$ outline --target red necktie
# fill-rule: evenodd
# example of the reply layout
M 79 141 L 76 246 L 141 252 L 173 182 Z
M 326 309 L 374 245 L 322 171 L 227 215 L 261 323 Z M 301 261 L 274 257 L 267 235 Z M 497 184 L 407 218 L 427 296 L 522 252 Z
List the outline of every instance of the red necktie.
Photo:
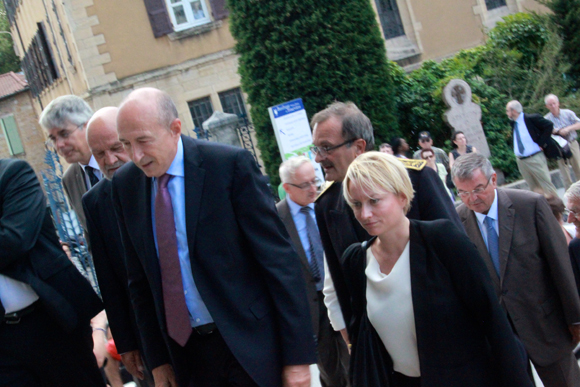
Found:
M 167 185 L 171 175 L 165 174 L 157 179 L 158 187 L 155 203 L 155 223 L 161 273 L 163 296 L 168 335 L 181 346 L 185 346 L 192 331 L 189 314 L 185 300 L 181 274 L 181 270 L 178 253 L 175 222 L 171 198 Z

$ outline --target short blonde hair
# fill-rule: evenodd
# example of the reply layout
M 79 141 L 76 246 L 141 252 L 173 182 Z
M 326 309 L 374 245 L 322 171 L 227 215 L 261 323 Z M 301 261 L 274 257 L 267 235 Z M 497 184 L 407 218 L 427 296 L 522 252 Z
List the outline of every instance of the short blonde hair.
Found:
M 343 185 L 343 193 L 346 201 L 352 207 L 353 203 L 350 191 L 353 183 L 360 184 L 364 192 L 368 195 L 372 192 L 386 191 L 398 195 L 403 195 L 408 199 L 404 209 L 405 215 L 410 209 L 414 194 L 413 187 L 407 171 L 403 165 L 395 156 L 380 152 L 373 151 L 364 153 L 356 158 L 350 165 L 346 174 Z

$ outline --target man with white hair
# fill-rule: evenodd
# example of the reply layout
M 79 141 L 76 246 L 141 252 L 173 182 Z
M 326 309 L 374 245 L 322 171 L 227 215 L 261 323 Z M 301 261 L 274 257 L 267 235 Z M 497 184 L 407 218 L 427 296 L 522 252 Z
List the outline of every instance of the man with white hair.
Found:
M 86 130 L 87 143 L 105 178 L 82 197 L 82 201 L 95 269 L 108 319 L 117 350 L 129 372 L 136 377 L 144 379 L 143 366 L 139 349 L 139 337 L 128 293 L 126 268 L 123 261 L 124 252 L 120 233 L 114 211 L 111 180 L 116 170 L 129 161 L 130 157 L 118 137 L 116 123 L 118 107 L 106 107 L 97 111 L 88 122 Z M 158 351 L 152 359 L 155 366 L 167 363 L 169 356 L 166 351 Z
M 91 107 L 81 98 L 73 95 L 66 95 L 54 99 L 42 112 L 39 121 L 40 125 L 48 134 L 47 144 L 52 144 L 56 150 L 70 165 L 64 174 L 62 182 L 65 193 L 84 230 L 86 230 L 86 221 L 81 200 L 83 195 L 103 178 L 97 162 L 92 155 L 87 142 L 85 132 L 86 125 L 93 114 Z
M 317 196 L 317 188 L 320 184 L 311 161 L 303 156 L 297 156 L 286 161 L 278 168 L 283 187 L 287 194 L 285 199 L 279 202 L 276 207 L 302 264 L 302 271 L 305 279 L 314 332 L 317 337 L 317 349 L 318 357 L 317 362 L 320 372 L 320 378 L 322 386 L 348 386 L 348 371 L 349 355 L 347 347 L 339 332 L 334 331 L 329 320 L 327 308 L 324 303 L 324 296 L 322 292 L 325 276 L 323 258 L 323 248 L 314 210 L 314 202 Z
M 577 132 L 580 128 L 580 120 L 573 111 L 566 109 L 560 109 L 560 105 L 558 97 L 553 94 L 548 94 L 544 100 L 546 106 L 550 112 L 543 117 L 553 123 L 553 133 L 559 135 L 568 141 L 571 152 L 573 156 L 567 160 L 572 167 L 576 180 L 580 178 L 580 148 L 577 139 Z M 569 188 L 573 182 L 570 175 L 568 164 L 565 159 L 560 159 L 558 162 L 562 177 L 567 188 Z
M 572 223 L 576 228 L 576 235 L 580 232 L 580 182 L 576 182 L 566 191 L 565 195 L 566 203 L 566 207 L 568 211 L 568 223 Z M 577 288 L 580 295 L 580 240 L 577 236 L 571 241 L 568 247 L 569 252 Z
M 513 130 L 513 141 L 514 151 L 518 168 L 522 176 L 529 185 L 530 190 L 535 191 L 541 190 L 544 194 L 557 196 L 557 191 L 551 180 L 544 151 L 551 147 L 551 136 L 553 128 L 552 123 L 541 116 L 537 114 L 524 114 L 521 103 L 515 100 L 511 100 L 506 107 L 506 113 L 511 122 Z

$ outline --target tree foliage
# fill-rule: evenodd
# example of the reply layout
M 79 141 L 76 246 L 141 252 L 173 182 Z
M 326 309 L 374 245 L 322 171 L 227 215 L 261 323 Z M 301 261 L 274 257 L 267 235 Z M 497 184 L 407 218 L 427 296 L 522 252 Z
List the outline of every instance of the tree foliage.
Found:
M 494 166 L 504 171 L 509 181 L 519 177 L 513 150 L 511 128 L 505 113 L 505 104 L 512 99 L 520 100 L 526 112 L 546 113 L 543 99 L 546 94 L 553 93 L 562 96 L 561 101 L 570 108 L 579 103 L 574 95 L 569 93 L 570 84 L 564 76 L 570 67 L 564 54 L 563 41 L 547 17 L 530 14 L 516 14 L 508 16 L 489 33 L 489 38 L 485 45 L 462 51 L 454 56 L 439 63 L 425 61 L 421 68 L 407 75 L 399 71 L 395 77 L 397 86 L 397 100 L 401 129 L 409 138 L 417 138 L 418 131 L 429 130 L 438 143 L 449 151 L 451 144 L 449 138 L 452 130 L 445 122 L 442 114 L 447 108 L 442 99 L 442 89 L 453 78 L 463 79 L 471 86 L 474 101 L 482 107 L 482 125 L 491 150 L 491 161 Z
M 391 72 L 395 66 L 388 63 L 382 37 L 369 0 L 275 0 L 264 2 L 253 0 L 229 1 L 231 32 L 237 41 L 236 50 L 240 54 L 239 71 L 243 90 L 247 93 L 253 121 L 267 172 L 274 184 L 278 182 L 277 168 L 281 162 L 267 107 L 297 98 L 302 98 L 307 112 L 310 116 L 334 101 L 354 101 L 374 124 L 376 141 L 385 141 L 398 132 L 398 124 L 395 109 L 394 87 Z
M 0 36 L 0 75 L 11 71 L 18 72 L 20 71 L 20 60 L 16 54 L 15 54 L 12 37 L 8 34 L 2 33 Z M 4 7 L 4 3 L 0 0 L 0 31 L 10 32 L 10 28 L 7 16 Z
M 571 66 L 569 72 L 570 76 L 574 79 L 576 87 L 580 87 L 580 0 L 545 0 L 541 2 L 549 8 L 553 12 L 550 16 L 551 19 L 558 28 L 558 30 L 563 40 L 563 49 Z

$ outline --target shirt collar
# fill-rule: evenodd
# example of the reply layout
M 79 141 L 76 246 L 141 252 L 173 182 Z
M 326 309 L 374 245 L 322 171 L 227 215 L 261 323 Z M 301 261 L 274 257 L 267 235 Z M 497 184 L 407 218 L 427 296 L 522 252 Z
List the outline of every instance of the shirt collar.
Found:
M 517 125 L 518 123 L 518 127 L 520 125 L 525 125 L 524 117 L 524 113 L 522 111 L 522 114 L 521 112 L 516 120 Z
M 286 198 L 287 201 L 292 215 L 293 217 L 297 215 L 300 211 L 300 210 L 303 206 L 300 205 L 296 203 L 290 199 L 289 195 L 287 195 Z M 307 206 L 314 210 L 314 203 L 311 203 L 307 205 Z
M 88 164 L 86 165 L 79 163 L 83 169 L 84 170 L 86 166 L 89 166 L 96 170 L 100 171 L 100 169 L 98 163 L 97 164 L 96 160 L 92 154 Z
M 177 176 L 184 177 L 184 158 L 183 145 L 181 136 L 178 141 L 178 145 L 176 154 L 174 159 L 172 163 L 166 173 L 172 176 Z
M 484 220 L 486 216 L 491 218 L 495 220 L 497 223 L 498 219 L 498 203 L 497 205 L 498 198 L 497 189 L 494 189 L 494 196 L 495 194 L 494 200 L 487 214 L 483 214 L 481 213 L 475 212 L 475 214 L 478 220 L 481 224 L 484 224 Z

